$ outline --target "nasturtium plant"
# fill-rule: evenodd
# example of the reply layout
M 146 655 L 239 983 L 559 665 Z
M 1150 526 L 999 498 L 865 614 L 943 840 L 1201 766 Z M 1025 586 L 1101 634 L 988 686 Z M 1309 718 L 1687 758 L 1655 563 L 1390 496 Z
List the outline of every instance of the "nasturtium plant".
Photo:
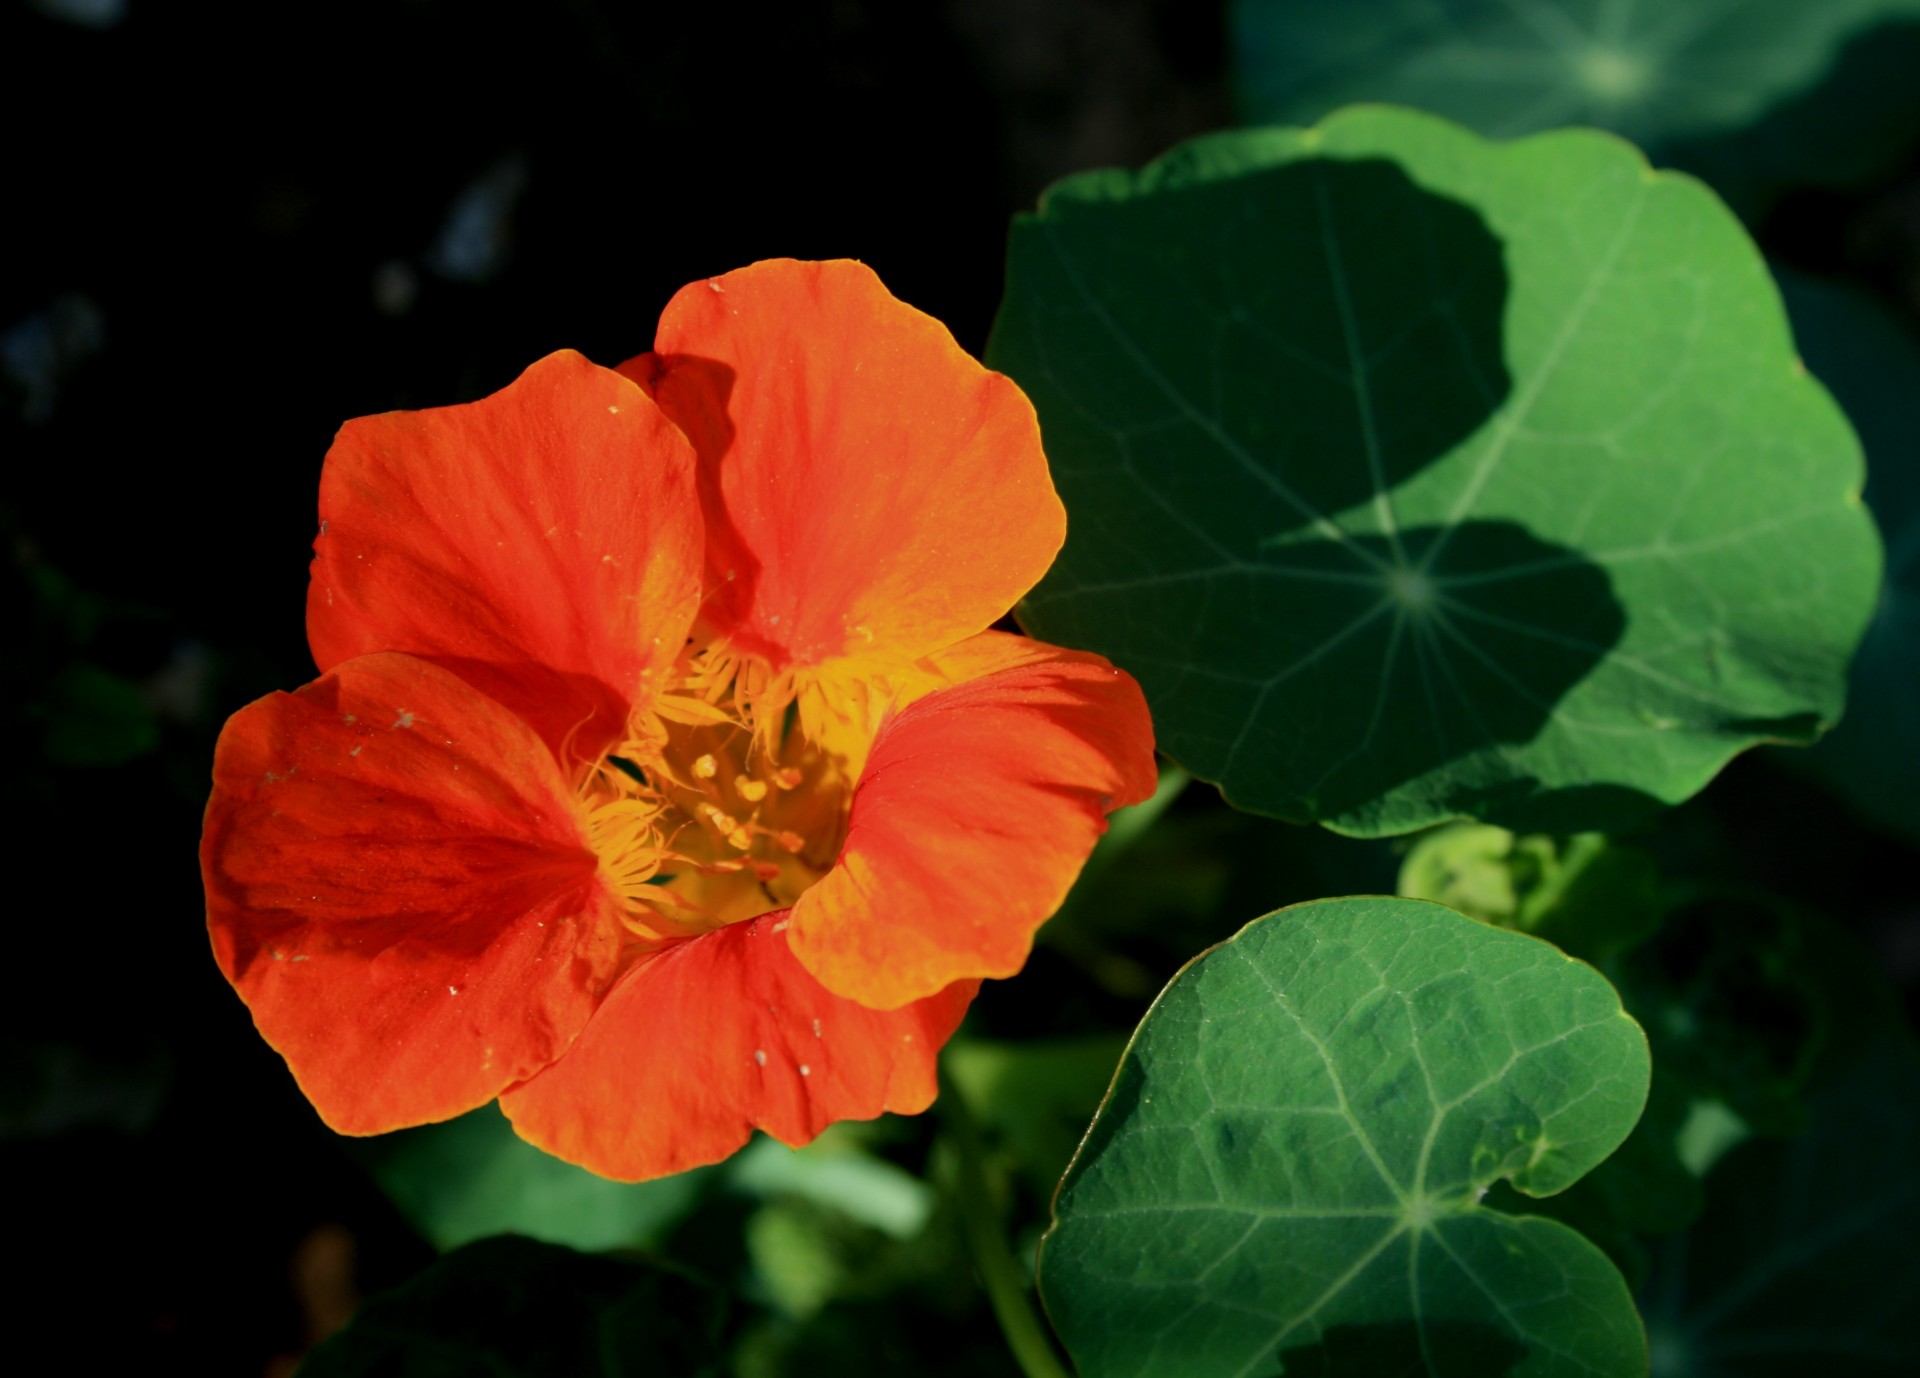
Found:
M 1410 104 L 1459 121 L 1491 137 L 1509 138 L 1565 125 L 1594 125 L 1617 132 L 1652 152 L 1763 187 L 1859 175 L 1900 145 L 1884 137 L 1889 124 L 1911 128 L 1910 66 L 1920 34 L 1920 4 L 1913 0 L 1510 0 L 1380 0 L 1361 6 L 1337 0 L 1235 0 L 1230 21 L 1239 98 L 1249 120 L 1310 124 L 1336 107 L 1363 100 Z M 1844 102 L 1821 98 L 1830 83 L 1845 83 Z M 1875 61 L 1891 43 L 1907 64 Z
M 1693 794 L 1736 752 L 1762 741 L 1810 742 L 1840 715 L 1847 662 L 1872 609 L 1880 551 L 1861 499 L 1860 450 L 1840 410 L 1800 365 L 1766 265 L 1726 208 L 1692 179 L 1657 172 L 1619 139 L 1573 130 L 1501 145 L 1417 112 L 1360 107 L 1313 128 L 1220 133 L 1185 144 L 1139 173 L 1091 172 L 1061 182 L 1012 230 L 1008 290 L 988 351 L 1032 396 L 1071 521 L 1066 549 L 1019 611 L 1036 636 L 1097 649 L 1141 679 L 1164 750 L 1240 807 L 1362 835 L 1396 834 L 1462 814 L 1521 830 L 1563 832 L 1619 826 Z
M 1161 995 L 1131 1042 L 1101 1111 L 1062 1183 L 1040 1259 L 1040 1291 L 1084 1378 L 1388 1372 L 1441 1375 L 1629 1375 L 1646 1370 L 1645 1340 L 1624 1279 L 1595 1246 L 1558 1221 L 1488 1210 L 1480 1200 L 1496 1181 L 1540 1197 L 1574 1184 L 1625 1139 L 1646 1101 L 1649 1071 L 1646 1041 L 1602 976 L 1540 940 L 1482 924 L 1426 901 L 1378 898 L 1312 902 L 1271 914 L 1192 962 Z

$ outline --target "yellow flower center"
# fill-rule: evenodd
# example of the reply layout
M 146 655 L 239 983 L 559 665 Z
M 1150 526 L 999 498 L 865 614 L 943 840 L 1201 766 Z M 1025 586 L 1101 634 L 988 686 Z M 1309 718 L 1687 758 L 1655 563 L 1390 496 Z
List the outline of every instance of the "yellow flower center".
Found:
M 602 876 L 623 903 L 626 926 L 642 944 L 675 940 L 786 907 L 831 868 L 844 839 L 853 783 L 869 732 L 833 732 L 839 718 L 811 711 L 802 700 L 819 698 L 817 686 L 768 672 L 766 665 L 710 649 L 688 655 L 629 727 L 627 738 L 586 769 L 578 791 Z

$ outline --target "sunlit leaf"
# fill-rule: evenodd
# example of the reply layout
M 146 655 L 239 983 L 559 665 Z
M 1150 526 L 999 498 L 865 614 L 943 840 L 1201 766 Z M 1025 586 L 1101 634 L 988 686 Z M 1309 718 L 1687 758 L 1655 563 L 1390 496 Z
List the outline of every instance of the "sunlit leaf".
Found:
M 1360 108 L 1312 129 L 1214 135 L 1181 147 L 1141 173 L 1095 172 L 1061 182 L 1013 231 L 1008 292 L 988 354 L 1034 398 L 1071 523 L 1065 552 L 1020 612 L 1035 635 L 1101 651 L 1142 679 L 1165 751 L 1244 808 L 1375 836 L 1465 815 L 1533 832 L 1613 827 L 1697 791 L 1733 753 L 1762 740 L 1809 741 L 1839 714 L 1846 662 L 1870 613 L 1879 564 L 1855 440 L 1829 396 L 1803 376 L 1767 269 L 1731 215 L 1695 182 L 1656 173 L 1619 141 L 1578 130 L 1501 146 L 1414 112 Z
M 480 1241 L 449 1254 L 398 1288 L 366 1300 L 343 1331 L 316 1349 L 300 1367 L 301 1378 L 545 1378 L 634 1378 L 645 1373 L 700 1378 L 721 1373 L 720 1331 L 727 1307 L 721 1294 L 681 1273 L 650 1264 L 584 1254 L 523 1238 L 505 1237 Z
M 1631 1375 L 1646 1371 L 1645 1342 L 1623 1279 L 1597 1248 L 1560 1222 L 1487 1210 L 1480 1197 L 1502 1178 L 1527 1195 L 1550 1195 L 1577 1181 L 1622 1142 L 1640 1112 L 1649 1085 L 1646 1042 L 1604 979 L 1544 943 L 1414 900 L 1354 899 L 1309 903 L 1268 916 L 1192 963 L 1160 997 L 1132 1041 L 1103 1108 L 1062 1185 L 1041 1263 L 1041 1288 L 1052 1318 L 1085 1377 L 1388 1373 L 1452 1375 Z

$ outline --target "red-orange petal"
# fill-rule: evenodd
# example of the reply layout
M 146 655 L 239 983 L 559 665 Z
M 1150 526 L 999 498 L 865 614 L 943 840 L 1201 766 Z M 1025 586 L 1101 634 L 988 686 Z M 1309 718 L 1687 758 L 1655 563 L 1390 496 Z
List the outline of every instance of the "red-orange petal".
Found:
M 325 462 L 308 603 L 308 635 L 320 669 L 379 650 L 408 652 L 449 668 L 530 723 L 556 752 L 578 728 L 572 746 L 588 758 L 619 736 L 649 677 L 679 654 L 699 599 L 701 535 L 691 447 L 643 391 L 620 375 L 566 350 L 536 362 L 504 390 L 473 404 L 360 418 L 343 426 Z
M 608 1177 L 641 1181 L 721 1160 L 740 1147 L 757 1127 L 790 1146 L 804 1145 L 835 1121 L 923 1111 L 936 1095 L 936 1054 L 957 1027 L 979 983 L 963 981 L 897 1011 L 873 1011 L 829 993 L 793 959 L 786 937 L 786 910 L 718 929 L 669 949 L 625 974 L 565 1057 L 500 1099 L 518 1134 L 550 1153 Z
M 270 694 L 232 717 L 219 739 L 201 852 L 211 938 L 218 963 L 326 1123 L 342 1133 L 366 1134 L 442 1119 L 478 1106 L 550 1063 L 568 1047 L 615 973 L 620 929 L 572 800 L 547 748 L 527 725 L 447 671 L 406 655 L 382 654 L 351 660 L 293 694 Z
M 674 296 L 662 318 L 653 352 L 621 367 L 645 384 L 696 445 L 706 517 L 710 630 L 781 669 L 863 652 L 914 659 L 988 627 L 1042 576 L 1064 540 L 1065 516 L 1049 477 L 1033 408 L 1014 383 L 971 360 L 940 322 L 900 302 L 860 263 L 776 260 L 693 284 Z
M 1156 784 L 1151 720 L 1137 683 L 1101 658 L 997 634 L 962 647 L 951 665 L 980 676 L 914 701 L 881 728 L 853 796 L 847 838 L 834 868 L 798 898 L 790 934 L 795 955 L 829 990 L 873 1008 L 896 1008 L 965 977 L 1009 977 L 1025 963 L 1035 930 L 1056 910 L 1104 828 L 1107 812 L 1150 796 Z

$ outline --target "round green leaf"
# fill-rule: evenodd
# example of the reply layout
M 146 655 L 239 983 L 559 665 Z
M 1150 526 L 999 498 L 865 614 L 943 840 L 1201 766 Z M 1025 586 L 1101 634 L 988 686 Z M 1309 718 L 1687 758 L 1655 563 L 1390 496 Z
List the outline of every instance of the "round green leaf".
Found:
M 1241 105 L 1258 122 L 1307 123 L 1354 101 L 1392 101 L 1431 110 L 1493 137 L 1513 137 L 1571 123 L 1603 127 L 1746 189 L 1860 176 L 1895 152 L 1915 130 L 1912 89 L 1920 0 L 1369 0 L 1235 0 L 1230 23 Z
M 1484 1209 L 1479 1199 L 1499 1179 L 1535 1197 L 1563 1190 L 1605 1158 L 1629 1133 L 1648 1093 L 1647 1043 L 1602 976 L 1535 938 L 1483 925 L 1427 901 L 1371 898 L 1313 902 L 1271 914 L 1191 963 L 1160 996 L 1132 1040 L 1106 1101 L 1060 1188 L 1039 1268 L 1043 1299 L 1085 1378 L 1392 1373 L 1443 1375 L 1632 1375 L 1646 1372 L 1645 1340 L 1624 1280 L 1597 1248 L 1560 1222 Z
M 1365 835 L 1393 834 L 1463 814 L 1530 832 L 1613 828 L 1697 791 L 1733 753 L 1762 740 L 1808 741 L 1839 714 L 1847 660 L 1873 605 L 1879 546 L 1859 497 L 1862 460 L 1843 416 L 1797 362 L 1777 292 L 1752 244 L 1720 203 L 1690 178 L 1654 173 L 1627 144 L 1580 130 L 1500 146 L 1413 111 L 1348 110 L 1317 129 L 1238 132 L 1193 141 L 1137 174 L 1103 171 L 1066 180 L 1013 228 L 1008 289 L 988 355 L 1034 398 L 1071 523 L 1065 551 L 1020 611 L 1035 635 L 1104 652 L 1142 680 L 1166 751 L 1241 807 Z

